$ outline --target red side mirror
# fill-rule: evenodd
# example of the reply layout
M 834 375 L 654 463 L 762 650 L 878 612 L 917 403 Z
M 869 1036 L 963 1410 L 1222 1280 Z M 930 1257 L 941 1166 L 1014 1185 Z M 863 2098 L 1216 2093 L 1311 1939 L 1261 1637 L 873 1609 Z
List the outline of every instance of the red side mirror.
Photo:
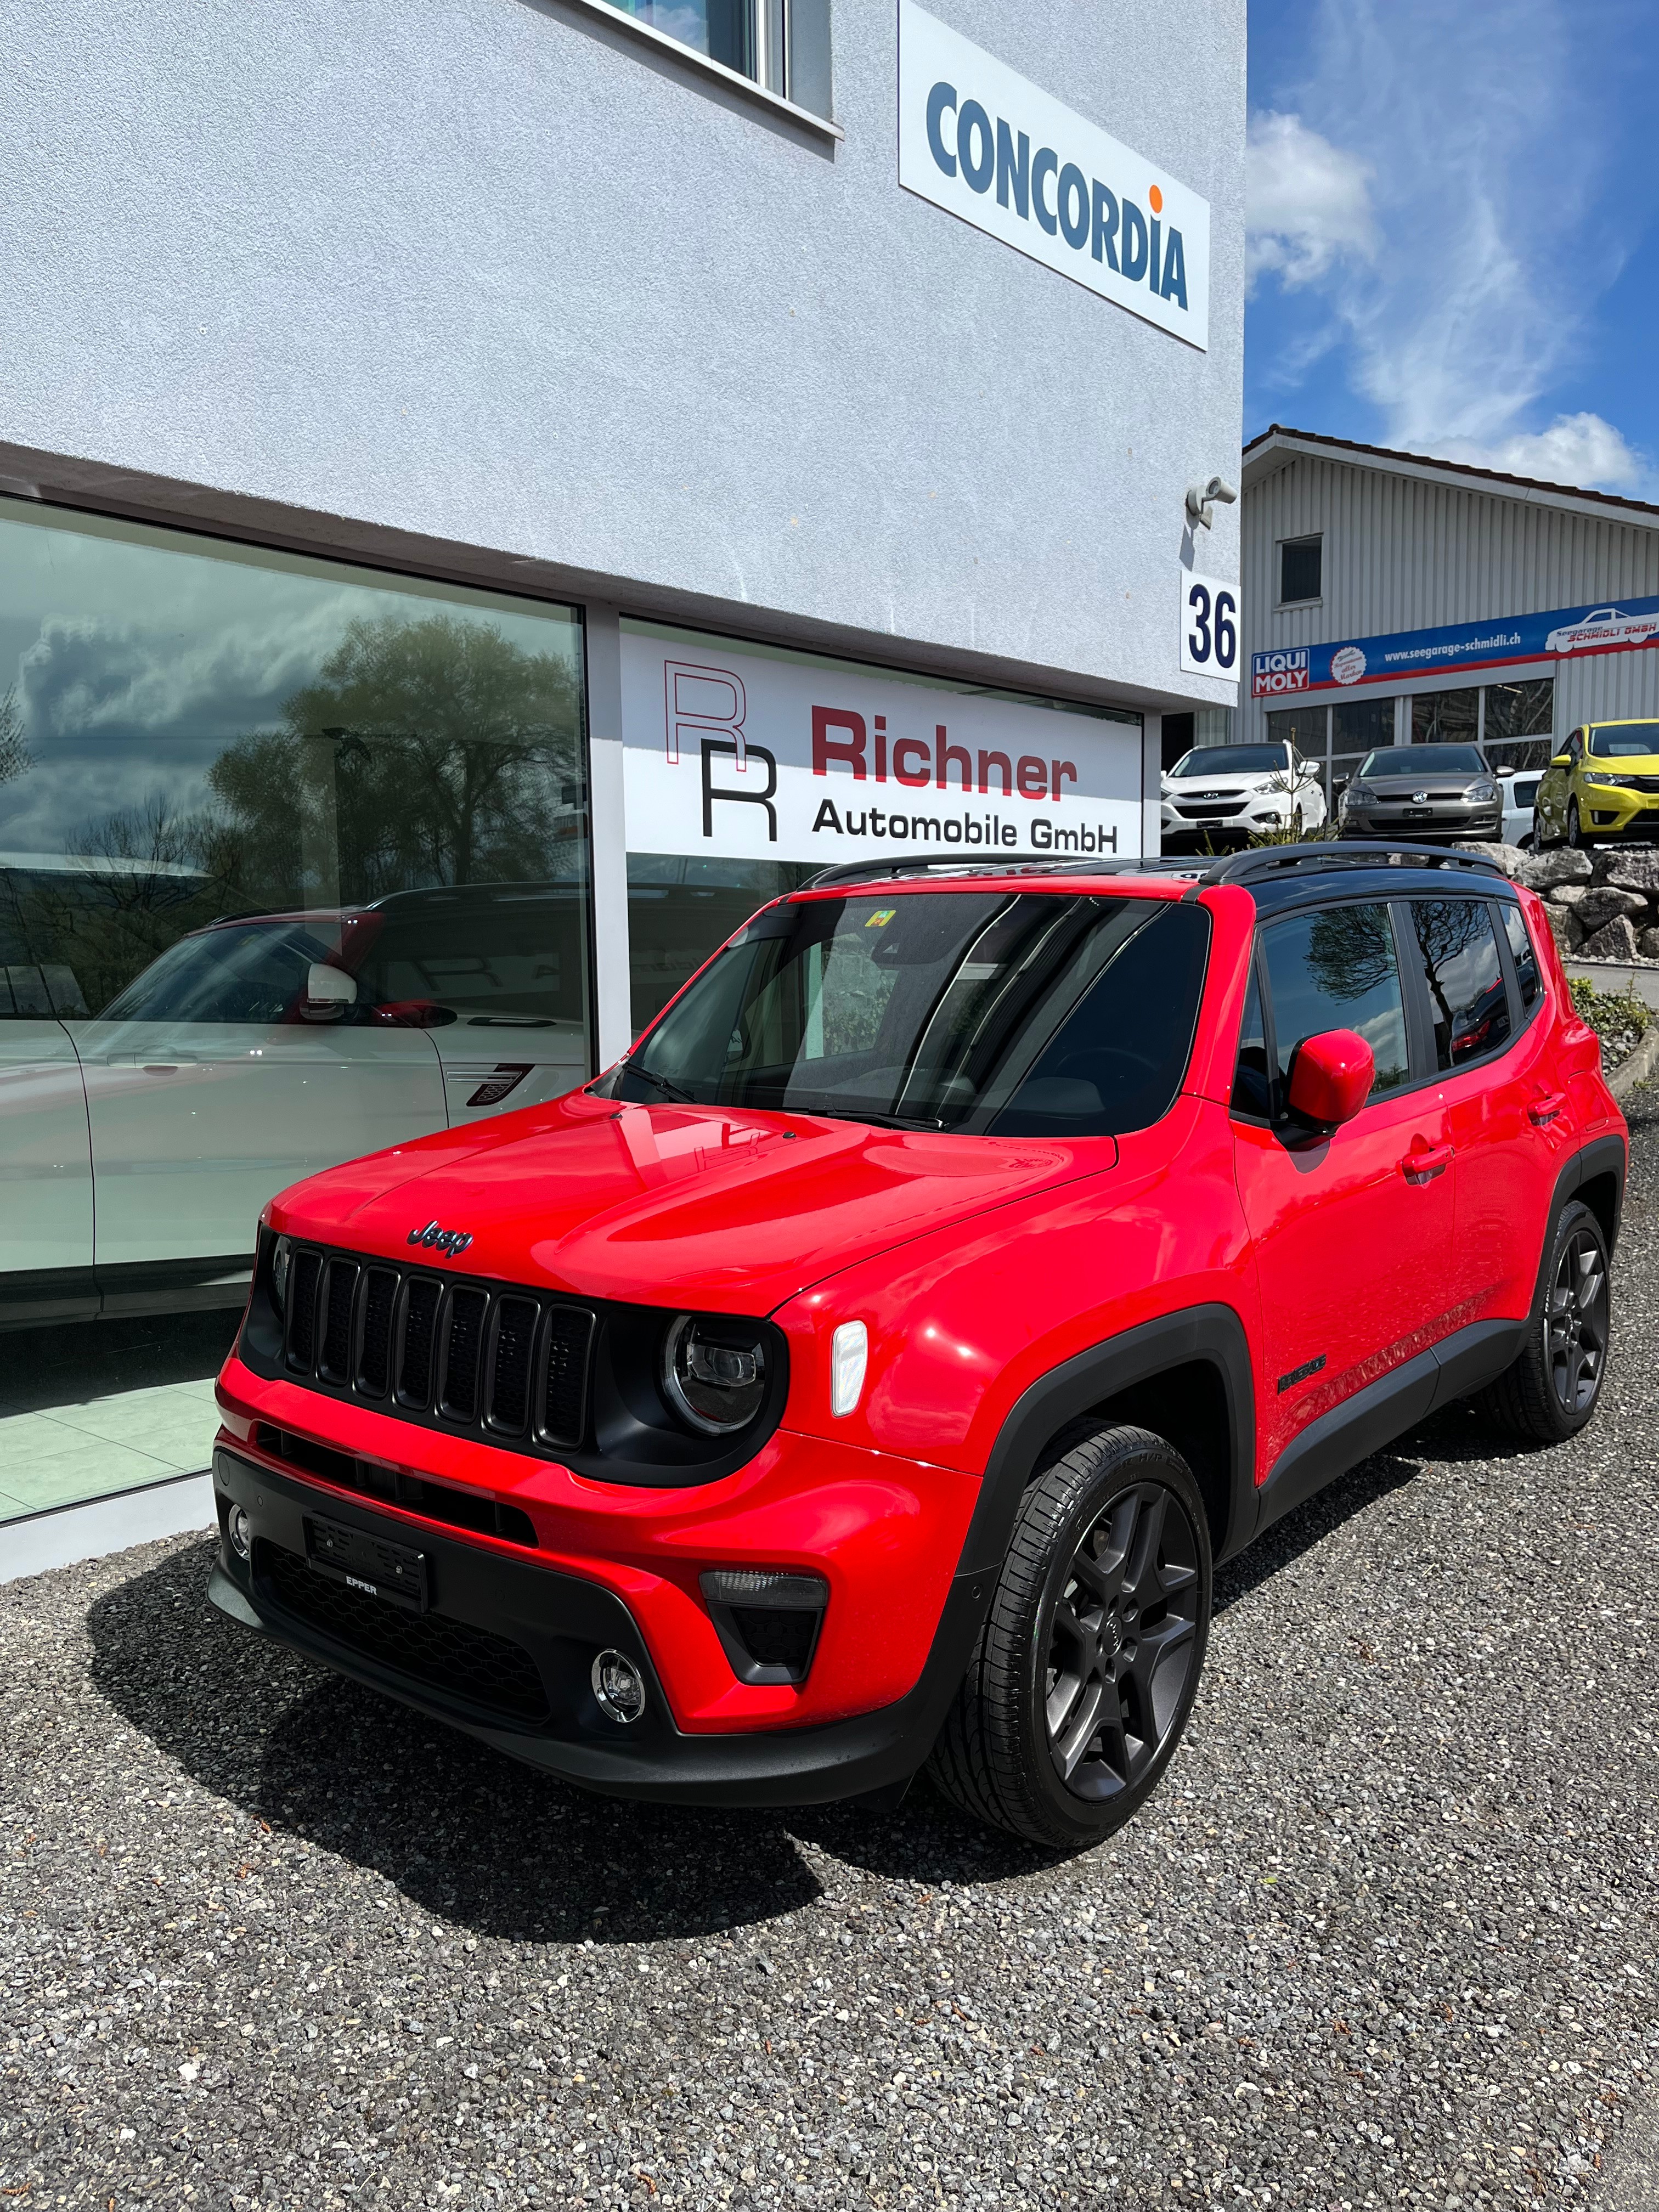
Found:
M 1374 1079 L 1375 1066 L 1371 1048 L 1352 1030 L 1337 1030 L 1308 1037 L 1297 1048 L 1290 1077 L 1288 1104 L 1292 1114 L 1306 1122 L 1327 1127 L 1339 1127 L 1352 1119 L 1364 1105 Z

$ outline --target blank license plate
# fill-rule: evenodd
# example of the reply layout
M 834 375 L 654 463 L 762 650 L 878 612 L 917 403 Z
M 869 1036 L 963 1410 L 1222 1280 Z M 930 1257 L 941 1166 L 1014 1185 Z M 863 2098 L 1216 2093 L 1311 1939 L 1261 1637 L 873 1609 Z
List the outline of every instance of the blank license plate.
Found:
M 413 1611 L 424 1612 L 429 1598 L 427 1555 L 419 1551 L 320 1517 L 307 1516 L 305 1524 L 308 1562 L 314 1570 L 352 1588 Z

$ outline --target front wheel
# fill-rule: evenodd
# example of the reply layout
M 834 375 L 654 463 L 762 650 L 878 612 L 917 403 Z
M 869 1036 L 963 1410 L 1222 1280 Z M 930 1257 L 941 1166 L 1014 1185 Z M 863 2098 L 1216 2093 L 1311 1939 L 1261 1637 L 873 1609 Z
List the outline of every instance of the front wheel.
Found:
M 961 1809 L 1036 1844 L 1073 1851 L 1097 1844 L 1124 1824 L 1146 1799 L 1172 1757 L 1192 1707 L 1206 1644 L 1212 1597 L 1212 1561 L 1204 1505 L 1186 1462 L 1164 1440 L 1140 1428 L 1109 1427 L 1081 1437 L 1028 1488 L 973 1659 L 929 1762 L 935 1784 Z
M 1570 848 L 1589 851 L 1594 849 L 1597 841 L 1583 830 L 1578 803 L 1576 798 L 1570 801 L 1567 812 L 1566 835 L 1565 842 Z
M 1480 1410 L 1510 1432 L 1542 1444 L 1565 1441 L 1587 1425 L 1596 1407 L 1605 1376 L 1610 1337 L 1610 1290 L 1607 1247 L 1600 1223 L 1589 1208 L 1575 1201 L 1565 1207 L 1554 1227 L 1523 1350 L 1509 1369 L 1475 1398 Z

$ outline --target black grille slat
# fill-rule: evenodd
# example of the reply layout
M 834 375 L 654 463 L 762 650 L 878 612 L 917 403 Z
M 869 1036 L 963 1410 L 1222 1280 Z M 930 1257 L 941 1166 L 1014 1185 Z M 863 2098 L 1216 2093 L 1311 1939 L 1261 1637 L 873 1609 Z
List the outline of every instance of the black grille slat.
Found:
M 328 1380 L 342 1382 L 350 1380 L 353 1304 L 360 1269 L 354 1261 L 333 1259 L 325 1269 L 320 1352 L 318 1370 Z
M 488 1415 L 490 1427 L 517 1435 L 526 1428 L 529 1415 L 535 1333 L 541 1310 L 533 1300 L 503 1295 L 497 1302 Z
M 534 1523 L 525 1510 L 479 1492 L 420 1478 L 334 1449 L 263 1421 L 256 1425 L 254 1442 L 258 1449 L 287 1463 L 319 1476 L 338 1487 L 370 1498 L 386 1500 L 452 1527 L 494 1535 L 526 1548 L 538 1548 L 538 1540 Z
M 587 1389 L 594 1317 L 586 1308 L 556 1304 L 550 1309 L 544 1360 L 543 1401 L 538 1425 L 542 1436 L 550 1443 L 572 1448 L 580 1445 L 586 1431 Z
M 297 1555 L 263 1540 L 256 1550 L 256 1571 L 282 1609 L 346 1648 L 400 1674 L 515 1719 L 539 1722 L 549 1713 L 546 1692 L 535 1662 L 525 1647 L 486 1630 L 434 1611 L 416 1614 L 319 1575 Z
M 445 1329 L 444 1377 L 441 1411 L 449 1419 L 471 1423 L 478 1412 L 478 1394 L 489 1299 L 483 1291 L 461 1288 L 451 1291 Z
M 432 1401 L 438 1312 L 442 1296 L 442 1285 L 430 1278 L 416 1278 L 409 1283 L 406 1294 L 397 1395 L 406 1404 L 423 1410 Z
M 390 1380 L 392 1332 L 399 1277 L 390 1269 L 366 1268 L 362 1303 L 362 1338 L 357 1363 L 356 1386 L 366 1396 L 384 1397 Z
M 322 1265 L 321 1255 L 310 1250 L 295 1253 L 290 1267 L 287 1298 L 288 1364 L 296 1370 L 308 1373 L 313 1367 L 315 1356 L 316 1311 Z

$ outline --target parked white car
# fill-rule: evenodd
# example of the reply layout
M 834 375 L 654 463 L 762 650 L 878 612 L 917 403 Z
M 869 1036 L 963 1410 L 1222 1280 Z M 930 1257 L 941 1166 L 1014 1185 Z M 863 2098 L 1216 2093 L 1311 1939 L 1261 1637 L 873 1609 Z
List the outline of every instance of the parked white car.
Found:
M 579 891 L 574 885 L 525 884 L 399 893 L 361 908 L 264 915 L 214 924 L 177 939 L 94 1018 L 71 966 L 6 967 L 12 1014 L 0 1024 L 0 1324 L 239 1304 L 245 1294 L 258 1211 L 281 1188 L 324 1168 L 414 1137 L 562 1095 L 588 1074 Z
M 1534 831 L 1534 813 L 1535 798 L 1542 771 L 1534 769 L 1528 771 L 1504 771 L 1497 774 L 1503 801 L 1503 842 L 1523 849 L 1532 849 Z
M 1162 777 L 1162 842 L 1165 851 L 1207 840 L 1215 844 L 1293 829 L 1305 835 L 1323 828 L 1328 813 L 1318 769 L 1288 743 L 1258 743 L 1196 748 L 1188 753 Z

